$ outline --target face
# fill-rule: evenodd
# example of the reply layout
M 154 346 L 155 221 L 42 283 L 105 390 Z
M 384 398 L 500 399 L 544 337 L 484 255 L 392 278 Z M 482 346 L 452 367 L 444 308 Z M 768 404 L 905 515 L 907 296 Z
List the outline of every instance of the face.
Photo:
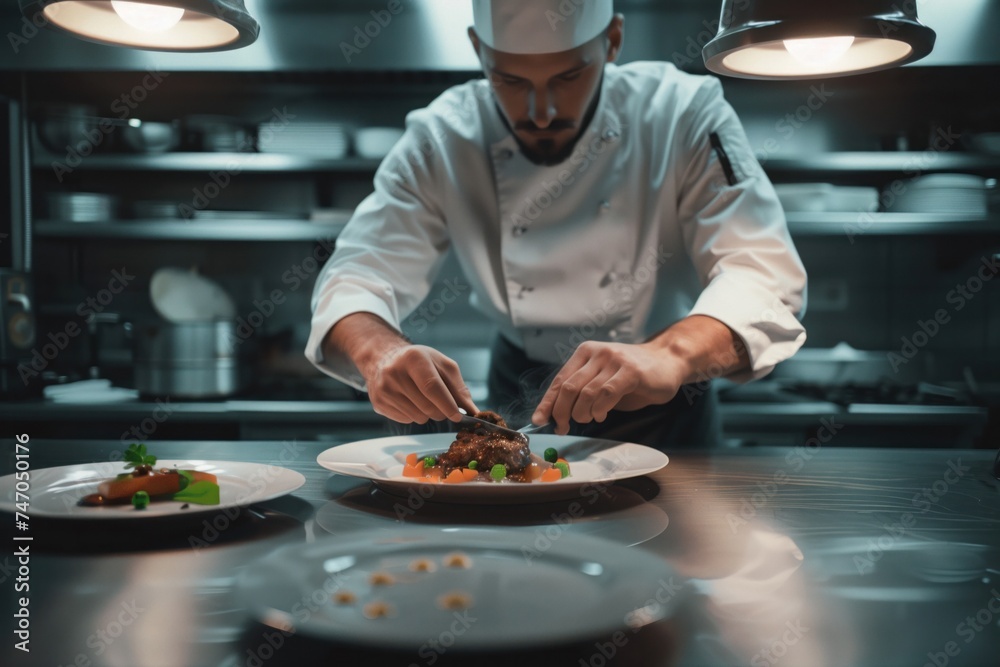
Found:
M 481 43 L 470 27 L 470 37 L 477 52 L 485 74 L 491 84 L 498 107 L 525 155 L 536 164 L 557 164 L 568 157 L 585 129 L 596 106 L 605 64 L 617 59 L 622 37 L 622 16 L 616 15 L 607 32 L 572 50 L 549 54 L 513 54 L 496 51 Z

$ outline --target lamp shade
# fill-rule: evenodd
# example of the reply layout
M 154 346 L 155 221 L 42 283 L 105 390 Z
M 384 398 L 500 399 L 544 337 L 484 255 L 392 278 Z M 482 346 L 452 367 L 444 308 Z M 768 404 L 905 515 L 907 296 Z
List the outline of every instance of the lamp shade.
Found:
M 702 50 L 707 69 L 719 74 L 748 79 L 810 79 L 866 73 L 903 65 L 921 59 L 932 51 L 936 37 L 935 32 L 918 20 L 915 0 L 836 0 L 829 2 L 814 2 L 807 0 L 723 0 L 719 32 Z
M 231 50 L 250 45 L 259 37 L 260 26 L 247 10 L 242 0 L 19 0 L 22 15 L 37 24 L 68 32 L 79 38 L 102 44 L 160 51 L 197 52 Z

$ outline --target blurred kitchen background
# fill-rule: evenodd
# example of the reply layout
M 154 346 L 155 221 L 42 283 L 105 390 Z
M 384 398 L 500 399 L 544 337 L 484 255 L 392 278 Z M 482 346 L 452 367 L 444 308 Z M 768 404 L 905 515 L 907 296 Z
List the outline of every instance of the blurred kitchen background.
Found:
M 25 287 L 4 279 L 3 397 L 0 406 L 0 438 L 24 431 L 37 437 L 248 439 L 343 439 L 387 430 L 360 394 L 316 372 L 302 356 L 310 321 L 309 299 L 319 264 L 355 205 L 370 191 L 374 171 L 411 110 L 425 105 L 448 87 L 480 75 L 465 33 L 472 14 L 465 0 L 404 1 L 386 25 L 371 23 L 388 8 L 387 0 L 248 0 L 247 6 L 263 27 L 260 40 L 246 49 L 218 54 L 163 54 L 93 45 L 26 24 L 13 1 L 0 8 L 0 158 L 0 267 L 26 268 L 32 280 Z M 935 51 L 914 66 L 869 75 L 809 82 L 722 81 L 765 169 L 780 190 L 792 233 L 810 275 L 807 348 L 764 381 L 741 387 L 719 382 L 728 445 L 806 445 L 831 420 L 841 425 L 832 446 L 997 446 L 1000 381 L 1000 279 L 993 280 L 1000 253 L 1000 105 L 996 102 L 1000 75 L 1000 4 L 989 0 L 919 1 L 920 18 L 938 33 Z M 199 366 L 213 374 L 214 395 L 159 398 L 163 385 L 136 387 L 138 375 L 149 372 L 138 341 L 157 320 L 149 298 L 151 276 L 162 267 L 192 268 L 227 290 L 249 332 L 236 360 L 207 356 Z M 668 60 L 691 72 L 705 73 L 699 51 L 718 26 L 719 0 L 619 0 L 616 7 L 627 16 L 623 61 Z M 406 331 L 417 341 L 438 347 L 458 360 L 477 396 L 482 398 L 492 327 L 471 308 L 458 263 L 448 262 L 430 299 L 454 292 L 456 302 L 411 316 Z M 56 344 L 59 354 L 37 357 L 27 379 L 10 339 L 28 302 L 37 320 L 33 350 Z

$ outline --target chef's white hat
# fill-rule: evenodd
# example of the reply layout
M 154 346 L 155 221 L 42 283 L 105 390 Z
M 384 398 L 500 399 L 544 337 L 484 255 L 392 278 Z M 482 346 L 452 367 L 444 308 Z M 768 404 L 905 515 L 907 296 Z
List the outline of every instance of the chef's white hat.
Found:
M 553 53 L 573 49 L 596 37 L 608 27 L 613 16 L 613 0 L 473 0 L 474 27 L 480 40 L 491 48 L 503 52 L 523 54 Z

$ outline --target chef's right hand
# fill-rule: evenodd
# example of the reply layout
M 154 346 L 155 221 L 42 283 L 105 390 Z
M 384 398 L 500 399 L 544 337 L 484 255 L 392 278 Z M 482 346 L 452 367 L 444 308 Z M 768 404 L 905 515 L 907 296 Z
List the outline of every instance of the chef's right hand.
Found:
M 431 347 L 403 343 L 385 350 L 370 362 L 359 368 L 366 381 L 370 399 L 376 412 L 398 422 L 423 424 L 430 420 L 446 420 L 457 421 L 462 417 L 459 407 L 471 414 L 478 412 L 456 362 Z

